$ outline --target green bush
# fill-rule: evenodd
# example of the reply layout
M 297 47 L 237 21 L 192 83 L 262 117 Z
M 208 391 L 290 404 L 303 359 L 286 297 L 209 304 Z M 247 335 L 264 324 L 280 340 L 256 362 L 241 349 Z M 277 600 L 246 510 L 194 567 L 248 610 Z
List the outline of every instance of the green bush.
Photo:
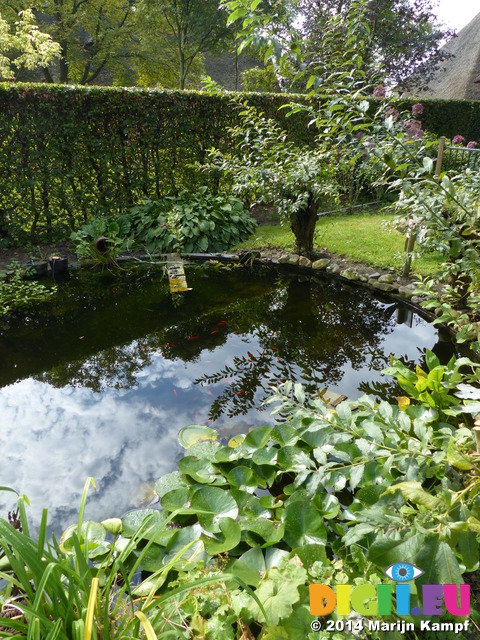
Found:
M 21 267 L 18 263 L 12 262 L 9 266 L 9 270 L 0 274 L 0 317 L 7 316 L 13 312 L 19 310 L 25 310 L 34 307 L 38 304 L 51 300 L 56 292 L 56 287 L 52 285 L 48 287 L 41 283 L 34 280 L 25 279 L 25 268 Z
M 256 222 L 244 208 L 242 201 L 230 196 L 215 196 L 209 193 L 206 187 L 200 187 L 195 193 L 183 191 L 176 196 L 168 196 L 155 201 L 147 199 L 140 204 L 134 206 L 125 214 L 113 219 L 98 218 L 71 235 L 78 257 L 110 262 L 123 250 L 134 249 L 155 253 L 165 253 L 179 251 L 188 253 L 197 252 L 217 252 L 226 250 L 244 240 L 255 230 Z M 107 238 L 105 254 L 100 254 L 93 244 L 97 238 L 103 236 Z
M 163 253 L 176 250 L 188 253 L 197 252 L 218 252 L 228 249 L 247 238 L 255 230 L 256 222 L 245 209 L 241 201 L 231 196 L 213 196 L 204 185 L 194 193 L 183 191 L 177 196 L 167 197 L 157 201 L 147 201 L 132 208 L 129 213 L 135 242 L 149 251 Z
M 203 162 L 208 147 L 229 145 L 225 129 L 235 124 L 237 116 L 228 94 L 210 94 L 199 92 L 171 92 L 103 87 L 71 87 L 43 84 L 0 84 L 0 226 L 2 233 L 21 241 L 30 235 L 32 240 L 67 234 L 94 217 L 123 213 L 143 198 L 158 199 L 165 194 L 194 189 L 206 181 L 197 164 Z M 245 94 L 251 102 L 279 121 L 294 139 L 308 140 L 309 135 L 305 116 L 289 118 L 277 108 L 289 100 L 286 96 L 269 94 Z

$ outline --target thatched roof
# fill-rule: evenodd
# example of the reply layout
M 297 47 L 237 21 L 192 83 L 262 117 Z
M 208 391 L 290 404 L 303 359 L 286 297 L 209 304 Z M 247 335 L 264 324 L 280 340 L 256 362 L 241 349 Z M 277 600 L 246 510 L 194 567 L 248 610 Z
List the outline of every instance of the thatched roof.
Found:
M 429 83 L 428 90 L 420 90 L 412 88 L 407 93 L 414 96 L 450 99 L 480 99 L 480 13 L 444 46 L 443 50 L 454 55 L 443 62 L 442 69 L 436 72 L 435 76 Z

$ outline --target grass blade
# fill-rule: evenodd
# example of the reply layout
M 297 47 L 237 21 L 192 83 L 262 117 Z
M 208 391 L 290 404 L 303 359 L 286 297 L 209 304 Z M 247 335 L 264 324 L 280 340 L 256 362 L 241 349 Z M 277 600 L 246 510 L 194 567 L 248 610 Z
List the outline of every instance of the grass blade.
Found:
M 94 616 L 95 612 L 97 597 L 99 583 L 99 579 L 96 577 L 92 579 L 90 594 L 88 602 L 87 610 L 85 627 L 84 640 L 91 640 L 93 629 Z
M 141 623 L 145 633 L 147 640 L 158 640 L 155 632 L 149 620 L 142 611 L 136 611 L 134 615 L 139 619 Z

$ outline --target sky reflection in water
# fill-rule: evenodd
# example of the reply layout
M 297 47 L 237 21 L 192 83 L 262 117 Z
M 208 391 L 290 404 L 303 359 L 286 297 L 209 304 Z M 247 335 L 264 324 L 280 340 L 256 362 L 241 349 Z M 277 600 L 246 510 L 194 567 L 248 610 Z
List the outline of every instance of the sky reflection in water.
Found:
M 74 521 L 86 476 L 94 476 L 98 491 L 91 491 L 85 517 L 98 520 L 118 515 L 149 500 L 152 482 L 173 468 L 182 451 L 175 438 L 181 428 L 190 424 L 214 424 L 225 438 L 252 426 L 272 421 L 268 413 L 260 413 L 257 407 L 271 385 L 279 382 L 282 376 L 294 377 L 315 389 L 324 386 L 353 398 L 367 391 L 378 391 L 378 384 L 386 384 L 380 374 L 389 353 L 415 360 L 424 347 L 432 348 L 438 339 L 434 328 L 415 316 L 412 328 L 395 323 L 395 314 L 378 319 L 388 306 L 361 292 L 359 300 L 345 302 L 335 309 L 330 299 L 328 309 L 317 296 L 331 295 L 318 285 L 305 286 L 288 280 L 282 286 L 271 277 L 248 293 L 248 280 L 230 288 L 242 289 L 248 310 L 229 301 L 224 282 L 218 281 L 225 298 L 225 308 L 210 313 L 194 308 L 175 312 L 170 308 L 164 328 L 154 338 L 139 331 L 136 339 L 102 349 L 99 343 L 95 354 L 39 372 L 0 388 L 0 485 L 8 485 L 29 496 L 33 523 L 38 523 L 42 508 L 48 507 L 50 526 L 57 534 Z M 237 376 L 228 372 L 203 385 L 194 382 L 203 376 L 212 376 L 229 365 L 235 368 L 235 358 L 241 358 L 243 372 Z M 222 396 L 229 416 L 221 415 L 212 423 L 212 402 Z M 0 514 L 15 505 L 11 494 L 0 492 Z M 138 356 L 140 361 L 125 383 L 124 369 Z M 112 368 L 103 380 L 99 364 L 104 358 Z M 173 336 L 178 343 L 178 355 L 168 341 Z M 72 340 L 78 340 L 78 329 L 71 326 Z M 209 288 L 215 285 L 217 276 L 208 279 Z M 244 397 L 250 408 L 240 407 Z M 263 316 L 251 310 L 264 308 Z M 116 306 L 110 298 L 104 305 Z M 367 378 L 370 388 L 361 388 Z M 202 277 L 194 286 L 201 289 Z M 212 344 L 212 336 L 221 344 Z M 307 290 L 312 299 L 305 300 Z

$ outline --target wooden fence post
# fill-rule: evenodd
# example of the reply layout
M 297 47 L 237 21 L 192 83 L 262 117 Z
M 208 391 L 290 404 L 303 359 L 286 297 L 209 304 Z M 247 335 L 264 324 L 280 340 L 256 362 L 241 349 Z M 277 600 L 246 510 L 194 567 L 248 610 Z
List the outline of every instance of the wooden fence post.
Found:
M 434 175 L 437 179 L 438 178 L 440 174 L 443 161 L 445 145 L 446 140 L 445 136 L 441 136 L 439 142 L 439 146 L 437 156 L 436 166 Z

